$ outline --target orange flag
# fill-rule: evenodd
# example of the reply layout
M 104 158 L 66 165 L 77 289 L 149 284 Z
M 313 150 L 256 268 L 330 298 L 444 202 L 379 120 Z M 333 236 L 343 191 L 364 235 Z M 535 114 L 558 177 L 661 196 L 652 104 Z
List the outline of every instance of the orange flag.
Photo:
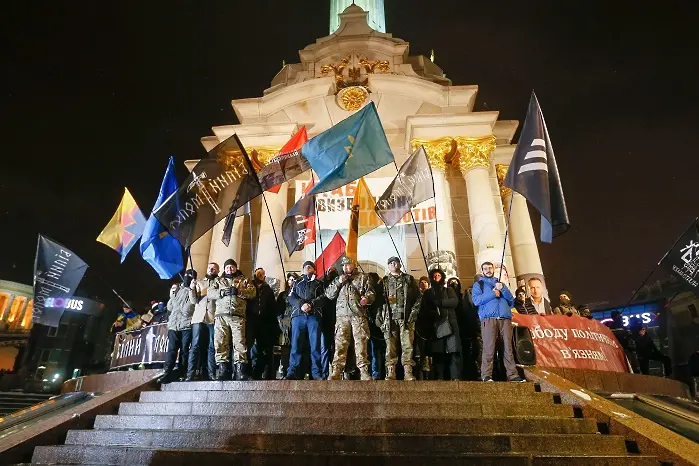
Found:
M 382 219 L 376 214 L 375 207 L 375 200 L 368 187 L 363 177 L 359 179 L 353 200 L 350 219 L 348 239 L 346 245 L 345 255 L 357 261 L 358 259 L 357 251 L 358 243 L 358 237 L 366 233 L 383 224 Z

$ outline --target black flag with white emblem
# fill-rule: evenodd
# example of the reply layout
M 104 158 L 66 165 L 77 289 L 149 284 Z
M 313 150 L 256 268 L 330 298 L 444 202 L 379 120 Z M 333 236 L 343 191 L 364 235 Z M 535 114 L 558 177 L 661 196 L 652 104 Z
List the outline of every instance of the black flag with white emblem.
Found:
M 541 241 L 550 243 L 553 238 L 567 231 L 570 225 L 559 175 L 552 146 L 540 106 L 534 93 L 532 92 L 527 115 L 521 135 L 503 184 L 525 197 L 541 214 L 541 230 L 540 235 Z

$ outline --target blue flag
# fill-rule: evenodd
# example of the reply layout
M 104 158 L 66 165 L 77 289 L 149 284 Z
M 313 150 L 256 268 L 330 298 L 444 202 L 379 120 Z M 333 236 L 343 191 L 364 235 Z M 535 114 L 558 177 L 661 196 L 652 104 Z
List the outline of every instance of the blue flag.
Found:
M 361 110 L 308 141 L 301 149 L 302 154 L 308 161 L 320 179 L 308 195 L 326 192 L 345 185 L 366 175 L 392 162 L 394 158 L 373 102 Z
M 152 212 L 146 223 L 140 245 L 140 251 L 143 259 L 151 265 L 162 279 L 170 279 L 184 268 L 182 248 L 178 240 L 169 234 Z M 174 159 L 170 157 L 169 163 L 161 185 L 160 192 L 153 209 L 155 212 L 178 188 L 175 172 Z

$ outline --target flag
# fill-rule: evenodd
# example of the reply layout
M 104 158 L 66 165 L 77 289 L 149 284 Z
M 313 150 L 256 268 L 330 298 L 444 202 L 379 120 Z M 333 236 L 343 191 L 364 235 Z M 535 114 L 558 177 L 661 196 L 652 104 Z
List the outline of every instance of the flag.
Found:
M 520 138 L 503 184 L 525 197 L 541 214 L 541 241 L 550 243 L 553 238 L 567 231 L 570 225 L 559 175 L 551 143 L 544 119 L 535 94 L 532 92 L 528 112 Z
M 140 238 L 143 233 L 146 224 L 146 220 L 129 191 L 125 187 L 123 196 L 116 211 L 110 221 L 97 238 L 96 240 L 112 248 L 121 255 L 121 263 L 123 263 L 127 255 Z
M 315 268 L 318 273 L 318 278 L 322 277 L 327 270 L 338 262 L 338 261 L 344 254 L 346 247 L 345 241 L 337 231 L 332 240 L 318 257 L 315 262 Z
M 289 255 L 296 251 L 302 250 L 306 244 L 310 244 L 316 241 L 315 195 L 306 195 L 315 185 L 313 176 L 311 182 L 305 190 L 302 196 L 287 213 L 282 224 L 282 235 L 288 251 Z
M 182 249 L 177 239 L 170 235 L 152 212 L 146 223 L 140 243 L 140 252 L 144 260 L 149 263 L 158 274 L 161 279 L 167 279 L 171 278 L 184 268 L 182 253 Z M 174 158 L 170 157 L 167 169 L 161 184 L 159 195 L 153 208 L 153 213 L 172 195 L 177 191 L 177 182 L 175 173 Z
M 388 228 L 392 227 L 416 205 L 435 196 L 431 170 L 424 148 L 420 146 L 401 167 L 395 178 L 376 202 L 376 212 Z
M 210 150 L 206 157 L 201 159 L 193 169 L 184 182 L 153 214 L 180 243 L 186 249 L 217 223 L 252 199 L 260 195 L 263 191 L 249 158 L 236 134 L 234 134 Z M 220 199 L 229 198 L 228 193 L 235 195 L 231 205 L 220 205 Z
M 38 324 L 54 327 L 58 327 L 63 312 L 70 299 L 74 294 L 88 267 L 86 263 L 77 255 L 69 249 L 54 241 L 39 234 L 34 267 L 34 278 L 33 287 L 34 299 L 32 321 Z
M 345 255 L 357 261 L 358 259 L 357 251 L 358 241 L 358 237 L 372 230 L 383 223 L 376 212 L 376 205 L 373 197 L 363 177 L 358 181 L 352 203 L 352 207 L 350 216 L 349 231 Z
M 680 278 L 682 282 L 687 284 L 694 291 L 699 290 L 699 281 L 697 277 L 699 270 L 699 226 L 696 219 L 688 229 L 687 229 L 681 237 L 661 261 L 661 262 L 667 270 Z
M 310 194 L 316 194 L 326 192 L 343 186 L 392 162 L 394 158 L 373 102 L 361 110 L 313 138 L 302 147 L 301 151 L 308 161 L 320 179 Z
M 222 238 L 223 244 L 227 247 L 229 246 L 233 227 L 235 218 L 246 215 L 250 215 L 250 203 L 249 201 L 243 206 L 239 207 L 234 216 L 232 212 L 226 216 Z
M 309 162 L 301 153 L 300 149 L 308 140 L 307 132 L 304 125 L 280 150 L 278 156 L 274 158 L 264 167 L 257 174 L 263 189 L 274 193 L 278 193 L 282 183 L 291 179 L 306 171 L 311 169 Z

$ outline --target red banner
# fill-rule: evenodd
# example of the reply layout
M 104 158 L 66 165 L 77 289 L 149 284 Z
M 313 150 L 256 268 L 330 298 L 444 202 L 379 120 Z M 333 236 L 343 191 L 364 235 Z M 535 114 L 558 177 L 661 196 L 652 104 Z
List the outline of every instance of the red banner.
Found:
M 513 324 L 524 326 L 530 329 L 535 349 L 537 366 L 546 367 L 561 367 L 619 372 L 627 372 L 627 365 L 623 349 L 613 334 L 608 328 L 597 321 L 574 316 L 570 317 L 557 315 L 545 316 L 513 314 Z

